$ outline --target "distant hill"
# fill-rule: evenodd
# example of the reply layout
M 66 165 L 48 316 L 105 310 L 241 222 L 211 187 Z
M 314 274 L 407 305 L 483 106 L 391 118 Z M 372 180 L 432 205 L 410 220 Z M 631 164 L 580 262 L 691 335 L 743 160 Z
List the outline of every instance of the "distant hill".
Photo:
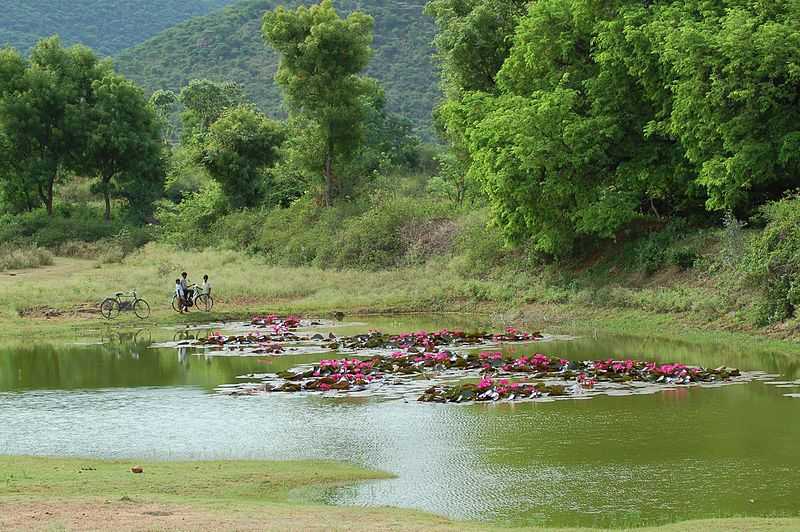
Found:
M 66 44 L 82 43 L 105 55 L 111 55 L 137 44 L 180 22 L 195 16 L 203 15 L 233 2 L 234 0 L 28 0 L 0 0 L 0 46 L 9 45 L 26 52 L 38 39 L 58 33 Z
M 246 0 L 204 16 L 185 21 L 136 46 L 117 55 L 115 60 L 118 70 L 150 89 L 178 89 L 194 78 L 238 81 L 262 110 L 274 116 L 282 113 L 281 95 L 273 80 L 278 57 L 263 41 L 260 30 L 262 14 L 278 5 L 292 7 L 302 3 L 296 0 Z M 359 8 L 375 18 L 374 54 L 367 73 L 380 80 L 385 88 L 390 109 L 410 119 L 423 136 L 430 137 L 431 114 L 439 95 L 437 70 L 433 63 L 431 42 L 434 35 L 434 23 L 421 12 L 427 0 L 339 0 L 335 6 L 343 14 Z

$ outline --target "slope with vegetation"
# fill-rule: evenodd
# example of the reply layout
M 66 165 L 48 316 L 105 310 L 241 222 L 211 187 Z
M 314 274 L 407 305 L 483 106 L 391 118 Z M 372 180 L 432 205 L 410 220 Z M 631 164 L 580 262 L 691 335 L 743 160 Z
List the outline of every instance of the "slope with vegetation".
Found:
M 150 90 L 166 89 L 177 90 L 196 77 L 240 83 L 248 97 L 263 111 L 273 116 L 282 115 L 281 94 L 273 80 L 277 67 L 278 58 L 275 52 L 265 45 L 260 30 L 264 13 L 279 5 L 296 6 L 302 3 L 295 0 L 287 2 L 272 0 L 246 0 L 206 16 L 192 19 L 167 30 L 147 41 L 117 55 L 116 64 L 121 71 Z M 375 19 L 373 54 L 367 73 L 381 82 L 386 91 L 389 109 L 411 121 L 417 131 L 430 135 L 431 113 L 439 97 L 438 78 L 432 56 L 431 42 L 434 33 L 433 22 L 422 13 L 424 1 L 389 2 L 384 0 L 344 0 L 337 3 L 337 9 L 346 14 L 360 8 Z
M 0 45 L 8 45 L 26 52 L 41 38 L 58 33 L 67 44 L 79 43 L 91 47 L 104 55 L 111 55 L 135 45 L 180 22 L 195 16 L 203 15 L 228 4 L 234 0 L 141 0 L 125 1 L 93 0 L 73 0 L 66 2 L 55 0 L 20 1 L 16 0 L 0 0 Z

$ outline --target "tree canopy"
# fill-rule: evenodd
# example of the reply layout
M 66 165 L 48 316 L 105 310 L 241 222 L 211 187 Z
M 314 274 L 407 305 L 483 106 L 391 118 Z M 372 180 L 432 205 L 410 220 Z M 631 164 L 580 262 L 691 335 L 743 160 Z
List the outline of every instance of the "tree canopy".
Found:
M 221 115 L 211 126 L 199 152 L 201 164 L 206 168 L 213 179 L 217 181 L 234 208 L 251 207 L 258 205 L 264 198 L 266 177 L 264 171 L 278 162 L 280 146 L 284 139 L 284 133 L 278 123 L 271 120 L 249 106 L 241 105 L 223 110 Z
M 318 129 L 319 149 L 322 155 L 323 166 L 320 170 L 325 179 L 324 190 L 325 203 L 329 206 L 340 190 L 334 168 L 336 161 L 348 161 L 361 142 L 368 100 L 378 89 L 377 82 L 361 74 L 368 64 L 371 52 L 373 18 L 357 10 L 343 19 L 339 16 L 330 0 L 324 0 L 319 4 L 290 10 L 280 7 L 264 15 L 263 31 L 265 39 L 282 55 L 275 79 L 283 90 L 290 112 L 304 117 Z
M 553 254 L 569 253 L 578 238 L 610 238 L 628 222 L 646 215 L 658 216 L 713 210 L 733 210 L 742 214 L 800 184 L 798 169 L 798 98 L 800 94 L 800 14 L 797 2 L 780 1 L 765 5 L 733 0 L 687 1 L 649 4 L 624 0 L 601 4 L 588 0 L 538 0 L 523 15 L 497 17 L 508 24 L 470 25 L 483 6 L 458 12 L 443 0 L 433 0 L 428 9 L 435 14 L 441 31 L 437 40 L 450 89 L 438 113 L 446 137 L 463 157 L 468 174 L 481 184 L 493 210 L 495 221 L 512 241 L 530 240 L 535 248 Z M 491 61 L 480 51 L 487 42 L 511 43 L 506 57 L 490 84 Z M 520 5 L 510 0 L 499 0 L 493 12 L 518 14 Z

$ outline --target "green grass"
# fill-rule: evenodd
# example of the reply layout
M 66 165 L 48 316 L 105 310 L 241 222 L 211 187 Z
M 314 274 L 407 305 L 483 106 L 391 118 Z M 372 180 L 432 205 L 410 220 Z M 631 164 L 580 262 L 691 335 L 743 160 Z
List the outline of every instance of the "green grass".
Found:
M 615 287 L 607 290 L 630 292 L 631 304 L 601 302 L 582 297 L 580 289 L 560 288 L 525 274 L 472 279 L 436 261 L 417 266 L 378 271 L 339 270 L 269 265 L 261 258 L 232 251 L 187 251 L 152 243 L 115 263 L 58 257 L 52 266 L 19 272 L 14 276 L 0 275 L 0 323 L 9 338 L 43 333 L 53 336 L 74 330 L 109 325 L 122 326 L 143 324 L 131 313 L 123 313 L 109 324 L 97 315 L 72 313 L 77 306 L 96 304 L 113 292 L 134 288 L 151 304 L 152 317 L 144 323 L 167 324 L 247 317 L 254 313 L 273 312 L 323 316 L 338 310 L 347 314 L 364 314 L 454 312 L 479 314 L 499 325 L 520 323 L 554 332 L 590 332 L 595 329 L 641 336 L 679 337 L 700 342 L 723 341 L 797 354 L 797 342 L 783 341 L 780 329 L 772 339 L 761 330 L 748 330 L 735 322 L 735 316 L 709 321 L 701 312 L 676 312 L 666 307 L 653 307 L 648 294 L 660 291 L 680 297 L 702 300 L 706 295 L 703 288 L 689 290 L 679 284 L 672 288 L 641 288 Z M 214 287 L 215 306 L 212 314 L 195 312 L 178 316 L 169 306 L 175 279 L 183 269 L 190 273 L 190 280 L 199 281 L 204 273 L 209 273 Z M 63 316 L 45 319 L 41 308 L 61 309 Z
M 308 486 L 335 485 L 373 479 L 392 478 L 390 474 L 368 470 L 344 463 L 323 461 L 223 461 L 177 462 L 104 461 L 85 459 L 64 459 L 16 456 L 12 457 L 0 457 L 0 497 L 23 495 L 33 497 L 67 497 L 73 494 L 83 497 L 136 498 L 215 500 L 222 498 L 233 500 L 249 500 L 254 499 L 276 502 L 286 502 L 292 490 Z M 129 469 L 135 465 L 143 467 L 145 474 L 132 474 Z
M 317 490 L 356 482 L 390 478 L 388 474 L 341 463 L 325 461 L 261 461 L 141 462 L 134 460 L 109 461 L 78 458 L 49 458 L 0 455 L 0 528 L 33 527 L 54 529 L 95 527 L 99 528 L 176 530 L 204 528 L 249 530 L 262 529 L 434 530 L 526 530 L 508 528 L 496 523 L 459 522 L 418 511 L 384 507 L 358 508 L 323 506 L 309 499 Z M 738 517 L 692 521 L 635 530 L 664 532 L 742 530 L 781 531 L 799 529 L 800 518 L 742 518 Z M 136 475 L 129 470 L 134 465 L 142 466 L 144 472 Z

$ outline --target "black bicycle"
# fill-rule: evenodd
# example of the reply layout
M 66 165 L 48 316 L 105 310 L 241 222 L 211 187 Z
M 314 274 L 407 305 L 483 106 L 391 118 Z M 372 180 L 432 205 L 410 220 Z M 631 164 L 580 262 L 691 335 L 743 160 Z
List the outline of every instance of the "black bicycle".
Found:
M 103 317 L 107 319 L 112 319 L 118 316 L 121 311 L 133 311 L 138 318 L 145 319 L 150 316 L 150 307 L 148 302 L 138 296 L 135 289 L 128 293 L 124 292 L 118 292 L 112 297 L 107 298 L 100 304 L 100 310 Z
M 199 310 L 207 312 L 211 311 L 214 303 L 212 296 L 202 291 L 202 288 L 195 284 L 188 287 L 192 294 L 188 302 L 190 307 L 194 306 Z M 174 311 L 180 313 L 181 309 L 180 301 L 178 297 L 177 293 L 173 293 L 171 304 Z

